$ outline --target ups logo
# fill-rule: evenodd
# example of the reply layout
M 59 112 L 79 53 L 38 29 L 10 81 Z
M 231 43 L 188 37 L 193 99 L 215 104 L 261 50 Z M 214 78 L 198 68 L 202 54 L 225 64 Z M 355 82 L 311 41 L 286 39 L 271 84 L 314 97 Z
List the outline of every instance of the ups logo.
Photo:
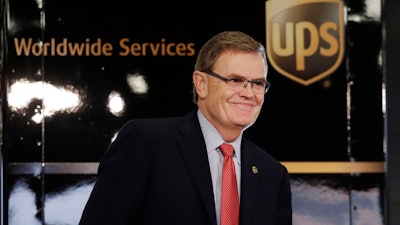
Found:
M 344 51 L 343 4 L 341 0 L 266 0 L 266 32 L 267 54 L 270 62 L 275 69 L 283 75 L 303 85 L 309 85 L 329 75 L 337 69 L 342 62 Z

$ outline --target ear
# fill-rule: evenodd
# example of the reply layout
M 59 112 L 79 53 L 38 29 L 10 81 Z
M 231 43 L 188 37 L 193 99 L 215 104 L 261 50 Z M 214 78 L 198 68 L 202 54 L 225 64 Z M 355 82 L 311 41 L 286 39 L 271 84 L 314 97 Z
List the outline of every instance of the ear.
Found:
M 194 71 L 193 74 L 193 83 L 196 90 L 197 94 L 199 97 L 200 98 L 205 98 L 207 94 L 208 90 L 208 81 L 207 76 L 203 73 L 199 71 Z

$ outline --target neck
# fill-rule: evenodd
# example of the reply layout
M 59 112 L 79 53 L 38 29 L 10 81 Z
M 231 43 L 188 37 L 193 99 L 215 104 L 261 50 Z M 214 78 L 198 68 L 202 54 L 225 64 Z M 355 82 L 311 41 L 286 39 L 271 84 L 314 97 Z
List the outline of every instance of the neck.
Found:
M 212 126 L 214 126 L 225 142 L 229 143 L 234 141 L 241 135 L 243 130 L 244 130 L 244 127 L 240 126 L 235 126 L 233 125 L 229 126 L 225 125 L 218 121 L 213 120 L 209 114 L 208 115 L 207 111 L 201 110 L 201 106 L 200 109 L 200 110 L 204 116 L 209 122 Z
M 224 140 L 225 142 L 229 143 L 234 141 L 240 136 L 241 132 L 241 130 L 235 131 L 237 130 L 227 129 L 218 129 L 218 127 L 216 127 L 216 128 Z

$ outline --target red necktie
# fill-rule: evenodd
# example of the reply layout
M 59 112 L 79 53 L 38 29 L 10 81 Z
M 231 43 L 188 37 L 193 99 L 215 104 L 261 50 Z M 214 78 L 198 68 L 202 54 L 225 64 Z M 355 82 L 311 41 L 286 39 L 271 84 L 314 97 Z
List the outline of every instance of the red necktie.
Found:
M 221 204 L 221 209 L 220 213 L 221 219 L 221 225 L 239 225 L 239 204 L 238 189 L 234 162 L 232 157 L 234 150 L 233 146 L 229 144 L 223 144 L 219 147 L 224 156 L 224 159 L 222 173 L 222 181 Z

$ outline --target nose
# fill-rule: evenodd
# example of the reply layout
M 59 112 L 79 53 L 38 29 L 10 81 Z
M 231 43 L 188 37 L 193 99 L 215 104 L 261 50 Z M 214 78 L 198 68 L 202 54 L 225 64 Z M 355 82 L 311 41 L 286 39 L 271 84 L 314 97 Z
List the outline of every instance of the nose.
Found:
M 253 87 L 253 82 L 252 84 L 250 80 L 245 80 L 244 83 L 243 88 L 246 89 L 247 87 L 248 85 L 252 91 Z M 247 84 L 251 83 L 250 84 L 250 85 Z
M 247 80 L 245 80 L 243 86 L 243 91 L 246 91 L 244 92 L 249 93 L 254 94 L 254 93 L 251 81 Z

